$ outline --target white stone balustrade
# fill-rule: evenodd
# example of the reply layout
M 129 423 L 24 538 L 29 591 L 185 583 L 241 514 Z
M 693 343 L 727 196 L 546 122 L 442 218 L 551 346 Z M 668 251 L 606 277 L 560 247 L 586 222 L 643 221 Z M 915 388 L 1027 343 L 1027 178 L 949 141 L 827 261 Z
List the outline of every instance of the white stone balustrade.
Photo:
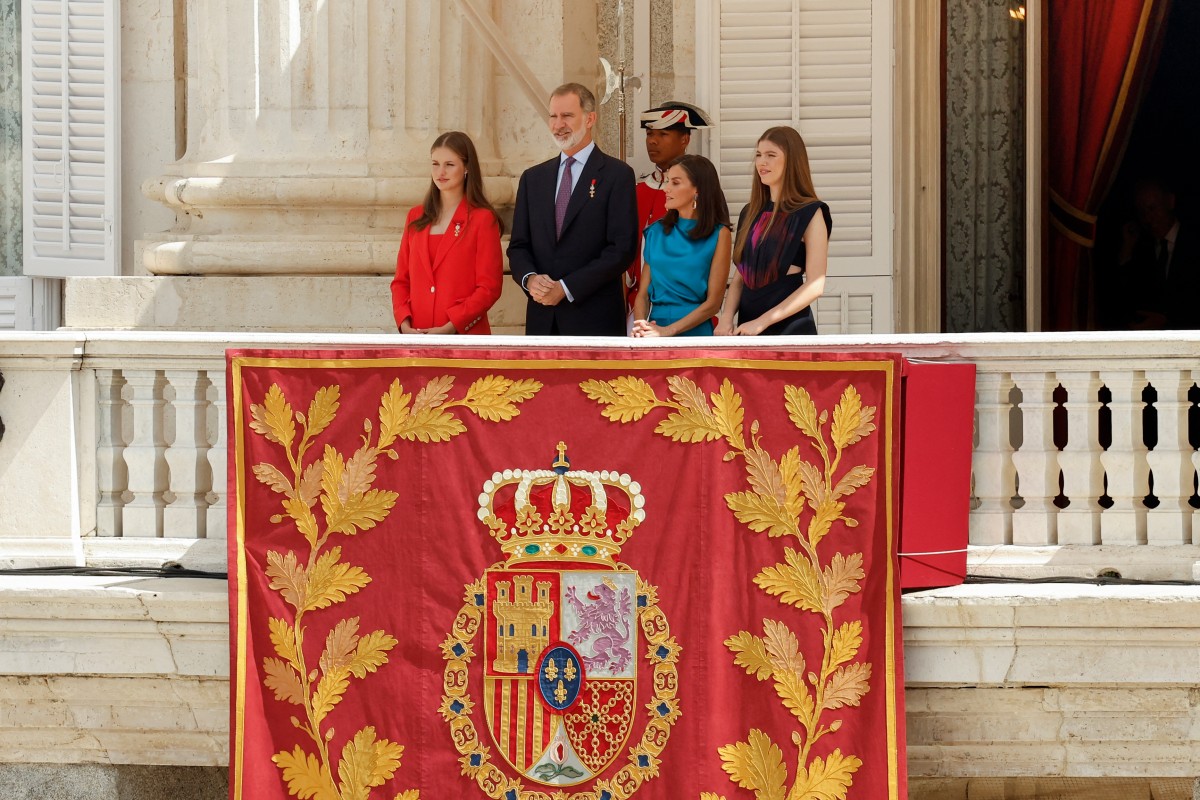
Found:
M 1194 503 L 1197 431 L 1188 429 L 1200 336 L 1182 334 L 1150 337 L 1131 335 L 964 337 L 912 336 L 870 341 L 862 337 L 819 337 L 813 349 L 899 351 L 912 358 L 973 361 L 977 367 L 976 418 L 970 543 L 972 570 L 983 574 L 1091 576 L 1110 569 L 1128 577 L 1190 579 L 1200 554 Z M 173 558 L 184 552 L 207 563 L 223 563 L 226 490 L 226 448 L 224 347 L 321 348 L 394 346 L 396 337 L 242 334 L 234 341 L 212 334 L 78 332 L 54 334 L 57 356 L 42 355 L 50 340 L 10 335 L 0 339 L 0 366 L 8 381 L 0 409 L 21 391 L 24 373 L 73 375 L 75 419 L 57 420 L 64 430 L 93 432 L 92 439 L 77 441 L 79 528 L 74 534 L 88 553 L 142 552 L 138 559 Z M 10 536 L 39 536 L 36 519 L 17 527 L 5 521 L 0 529 L 0 558 L 13 553 Z M 549 346 L 531 339 L 495 337 L 487 345 L 502 348 Z M 1147 448 L 1142 420 L 1151 405 L 1157 439 Z M 8 473 L 0 495 L 23 494 L 19 477 Z M 1147 385 L 1157 394 L 1152 403 L 1142 400 Z M 9 424 L 9 436 L 21 437 L 20 427 Z M 612 345 L 595 339 L 588 346 Z M 1100 436 L 1112 436 L 1105 449 Z M 144 548 L 129 541 L 148 540 Z

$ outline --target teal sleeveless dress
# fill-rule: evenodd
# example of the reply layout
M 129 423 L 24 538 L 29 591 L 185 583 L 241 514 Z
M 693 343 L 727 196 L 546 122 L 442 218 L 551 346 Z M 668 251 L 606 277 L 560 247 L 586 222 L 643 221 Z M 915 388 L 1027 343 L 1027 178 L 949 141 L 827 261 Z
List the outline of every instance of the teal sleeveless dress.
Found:
M 670 233 L 665 232 L 660 220 L 649 226 L 644 233 L 643 261 L 651 267 L 651 278 L 648 290 L 650 305 L 649 320 L 661 326 L 669 325 L 683 318 L 703 302 L 707 296 L 709 275 L 721 228 L 717 225 L 711 235 L 701 240 L 693 240 L 688 234 L 696 227 L 696 221 L 679 218 Z M 687 336 L 713 335 L 712 320 L 706 320 L 694 328 L 678 335 Z

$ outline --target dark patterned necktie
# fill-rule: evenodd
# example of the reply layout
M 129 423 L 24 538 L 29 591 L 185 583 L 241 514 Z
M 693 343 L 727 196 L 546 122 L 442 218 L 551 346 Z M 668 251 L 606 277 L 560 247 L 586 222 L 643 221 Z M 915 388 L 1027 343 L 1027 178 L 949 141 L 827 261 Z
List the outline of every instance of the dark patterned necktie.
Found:
M 565 159 L 563 173 L 555 202 L 556 236 L 561 237 L 563 225 L 572 190 L 572 165 L 577 162 L 571 155 Z
M 1164 238 L 1158 241 L 1157 246 L 1156 264 L 1159 278 L 1165 282 L 1168 275 L 1169 265 L 1169 253 L 1168 240 Z

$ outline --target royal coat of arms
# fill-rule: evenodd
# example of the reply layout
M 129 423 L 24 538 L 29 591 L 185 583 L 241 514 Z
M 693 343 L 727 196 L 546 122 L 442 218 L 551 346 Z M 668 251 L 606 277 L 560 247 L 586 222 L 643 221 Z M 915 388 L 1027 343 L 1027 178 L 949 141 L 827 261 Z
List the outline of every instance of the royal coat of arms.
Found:
M 640 486 L 626 474 L 572 470 L 562 442 L 550 470 L 504 470 L 484 482 L 478 515 L 507 556 L 466 587 L 465 602 L 442 649 L 446 664 L 442 714 L 448 723 L 464 774 L 476 780 L 487 796 L 504 800 L 612 800 L 629 797 L 647 780 L 658 775 L 659 758 L 678 714 L 676 665 L 680 650 L 657 603 L 657 589 L 620 561 L 620 549 L 646 517 Z M 649 681 L 649 691 L 639 694 L 639 681 Z

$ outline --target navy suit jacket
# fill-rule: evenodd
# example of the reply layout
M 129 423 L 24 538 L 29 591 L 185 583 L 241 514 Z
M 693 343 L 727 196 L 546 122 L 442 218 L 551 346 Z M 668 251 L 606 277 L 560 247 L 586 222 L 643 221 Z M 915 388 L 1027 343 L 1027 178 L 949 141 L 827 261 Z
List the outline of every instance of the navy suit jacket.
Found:
M 574 300 L 563 299 L 557 306 L 543 306 L 530 298 L 527 303 L 526 332 L 532 335 L 626 335 L 626 316 L 622 283 L 623 273 L 636 254 L 637 234 L 635 176 L 631 166 L 605 154 L 597 147 L 590 155 L 575 186 L 567 208 L 561 237 L 556 236 L 555 215 L 559 156 L 528 169 L 520 176 L 508 253 L 512 278 L 520 285 L 527 275 L 542 273 L 565 283 Z
M 1200 329 L 1200 229 L 1192 219 L 1181 221 L 1165 284 L 1165 308 L 1168 329 Z
M 1200 229 L 1190 218 L 1181 221 L 1166 278 L 1156 262 L 1154 241 L 1145 236 L 1139 241 L 1132 262 L 1120 265 L 1101 296 L 1109 313 L 1104 320 L 1107 325 L 1120 328 L 1136 326 L 1146 312 L 1165 315 L 1165 321 L 1156 327 L 1171 329 L 1200 329 Z

